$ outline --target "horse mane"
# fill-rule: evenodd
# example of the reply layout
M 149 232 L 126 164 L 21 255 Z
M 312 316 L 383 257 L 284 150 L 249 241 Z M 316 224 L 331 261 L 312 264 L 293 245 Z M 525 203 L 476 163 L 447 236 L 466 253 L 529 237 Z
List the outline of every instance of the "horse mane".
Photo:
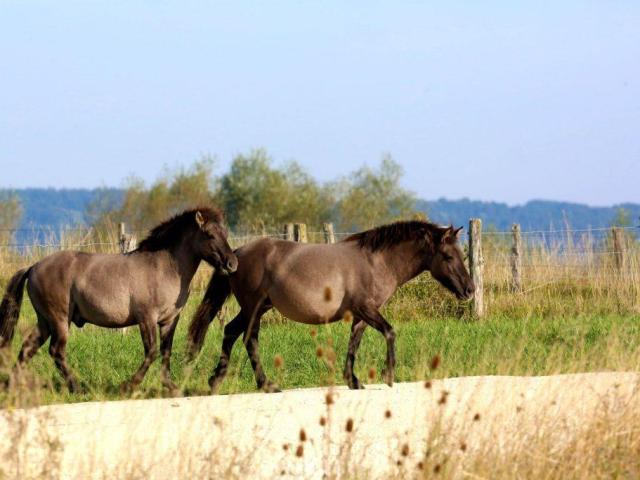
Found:
M 185 232 L 197 227 L 195 218 L 196 212 L 200 212 L 204 218 L 205 222 L 212 221 L 216 223 L 221 223 L 223 219 L 223 214 L 220 209 L 208 207 L 201 207 L 184 211 L 170 218 L 152 229 L 146 238 L 139 243 L 138 248 L 133 251 L 144 252 L 152 252 L 166 249 L 173 246 L 183 237 Z
M 429 237 L 426 233 L 429 232 L 436 234 L 441 232 L 442 227 L 429 222 L 417 220 L 400 221 L 378 227 L 365 231 L 353 234 L 343 240 L 345 242 L 357 242 L 360 248 L 364 249 L 368 249 L 373 252 L 380 250 L 386 249 L 405 241 L 412 241 L 422 239 L 428 241 Z

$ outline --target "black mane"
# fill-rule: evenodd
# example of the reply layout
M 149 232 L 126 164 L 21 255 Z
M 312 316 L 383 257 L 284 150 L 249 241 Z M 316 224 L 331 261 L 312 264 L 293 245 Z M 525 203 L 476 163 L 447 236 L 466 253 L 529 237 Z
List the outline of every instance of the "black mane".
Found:
M 187 210 L 176 215 L 153 228 L 147 237 L 139 243 L 138 248 L 134 251 L 145 252 L 151 252 L 166 249 L 175 245 L 184 236 L 185 232 L 197 227 L 195 216 L 198 211 L 201 213 L 205 221 L 212 221 L 217 223 L 221 223 L 223 219 L 222 211 L 216 208 L 204 207 Z
M 442 233 L 442 227 L 425 221 L 414 220 L 410 221 L 400 221 L 378 227 L 351 235 L 342 241 L 348 242 L 352 241 L 357 242 L 360 248 L 365 248 L 374 251 L 382 250 L 393 246 L 404 241 L 410 241 L 422 239 L 428 239 L 428 232 L 436 235 Z

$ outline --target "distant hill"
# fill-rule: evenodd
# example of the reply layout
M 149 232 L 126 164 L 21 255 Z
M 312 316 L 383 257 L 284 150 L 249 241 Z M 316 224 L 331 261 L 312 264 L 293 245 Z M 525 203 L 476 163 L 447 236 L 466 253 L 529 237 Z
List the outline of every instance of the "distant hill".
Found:
M 520 223 L 523 230 L 543 230 L 551 228 L 563 228 L 566 220 L 573 229 L 609 227 L 612 223 L 619 208 L 623 208 L 629 213 L 634 225 L 640 224 L 640 204 L 628 203 L 606 207 L 593 207 L 582 204 L 552 201 L 534 200 L 522 205 L 510 206 L 504 203 L 475 201 L 467 199 L 455 200 L 440 199 L 435 201 L 421 200 L 417 201 L 417 209 L 426 212 L 430 219 L 438 223 L 460 225 L 467 225 L 469 218 L 476 217 L 482 218 L 485 226 L 503 230 L 508 229 L 512 223 Z M 24 211 L 21 227 L 26 229 L 47 227 L 55 230 L 65 226 L 84 225 L 87 220 L 85 214 L 87 206 L 99 195 L 107 191 L 110 197 L 118 201 L 122 198 L 123 189 L 47 189 L 29 188 L 12 191 L 20 197 Z
M 523 231 L 528 230 L 544 230 L 552 228 L 561 229 L 568 223 L 572 229 L 600 228 L 611 226 L 620 208 L 624 209 L 628 212 L 633 225 L 640 225 L 640 204 L 627 203 L 605 207 L 593 207 L 582 204 L 541 200 L 530 201 L 523 205 L 510 206 L 504 203 L 476 201 L 467 199 L 455 200 L 440 199 L 433 201 L 420 200 L 416 203 L 418 209 L 425 212 L 433 221 L 444 224 L 467 225 L 470 218 L 474 217 L 481 218 L 485 226 L 503 230 L 509 229 L 512 223 L 519 223 Z

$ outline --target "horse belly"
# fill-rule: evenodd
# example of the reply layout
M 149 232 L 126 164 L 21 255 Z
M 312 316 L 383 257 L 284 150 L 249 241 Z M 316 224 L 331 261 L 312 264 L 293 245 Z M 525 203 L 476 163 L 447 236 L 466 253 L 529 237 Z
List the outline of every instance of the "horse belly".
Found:
M 291 283 L 286 287 L 274 288 L 269 293 L 269 297 L 274 307 L 287 318 L 298 322 L 310 324 L 319 324 L 331 322 L 337 320 L 340 314 L 344 296 L 344 289 L 335 285 L 316 286 L 312 287 L 301 284 Z
M 127 326 L 136 323 L 132 317 L 130 310 L 131 299 L 129 291 L 121 285 L 114 288 L 108 288 L 99 290 L 75 289 L 72 293 L 72 298 L 77 310 L 77 315 L 84 320 L 96 325 L 106 327 L 114 327 Z

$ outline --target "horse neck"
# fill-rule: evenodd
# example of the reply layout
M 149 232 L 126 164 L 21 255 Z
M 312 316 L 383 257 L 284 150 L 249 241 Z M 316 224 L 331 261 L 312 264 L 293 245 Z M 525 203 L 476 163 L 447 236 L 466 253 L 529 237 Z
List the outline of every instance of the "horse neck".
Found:
M 382 250 L 379 252 L 387 266 L 392 272 L 397 282 L 397 286 L 400 286 L 427 270 L 428 260 L 424 256 L 423 252 L 419 250 L 413 241 L 406 241 Z
M 168 250 L 171 257 L 176 267 L 176 269 L 183 281 L 190 282 L 197 270 L 201 260 L 200 256 L 196 252 L 193 245 L 193 233 L 188 233 L 173 247 Z

